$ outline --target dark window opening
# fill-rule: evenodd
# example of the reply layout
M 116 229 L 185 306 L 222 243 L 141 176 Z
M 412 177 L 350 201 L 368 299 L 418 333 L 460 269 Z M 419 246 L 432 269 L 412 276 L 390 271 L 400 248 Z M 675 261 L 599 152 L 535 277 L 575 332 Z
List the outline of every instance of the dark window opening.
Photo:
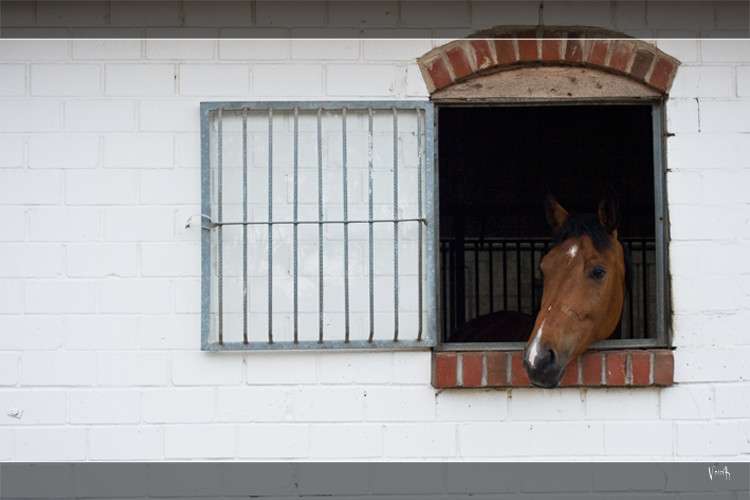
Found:
M 550 246 L 550 230 L 545 219 L 542 202 L 546 186 L 569 212 L 593 212 L 607 186 L 613 186 L 619 196 L 621 212 L 620 237 L 630 250 L 633 263 L 633 285 L 624 307 L 621 331 L 621 339 L 654 339 L 658 337 L 657 296 L 664 287 L 656 283 L 659 270 L 656 248 L 654 150 L 653 104 L 510 106 L 443 105 L 438 107 L 438 126 L 440 253 L 440 317 L 443 340 L 448 342 L 453 331 L 472 318 L 498 311 L 513 311 L 535 316 L 541 299 L 542 283 L 539 262 Z

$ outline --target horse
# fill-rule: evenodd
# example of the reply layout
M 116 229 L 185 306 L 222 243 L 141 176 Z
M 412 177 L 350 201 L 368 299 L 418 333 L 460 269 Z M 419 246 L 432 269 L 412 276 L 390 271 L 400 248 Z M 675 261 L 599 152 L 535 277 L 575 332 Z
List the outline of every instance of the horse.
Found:
M 479 316 L 463 324 L 451 334 L 449 342 L 527 342 L 533 329 L 534 323 L 534 317 L 525 313 L 513 311 L 495 311 L 495 312 Z
M 597 214 L 570 215 L 548 191 L 545 197 L 545 214 L 553 230 L 553 246 L 543 258 L 540 265 L 543 276 L 543 287 L 541 305 L 530 336 L 524 348 L 523 365 L 533 386 L 544 388 L 556 388 L 564 376 L 566 367 L 594 343 L 608 338 L 617 332 L 630 279 L 628 252 L 618 238 L 619 206 L 615 193 L 611 190 L 600 201 Z

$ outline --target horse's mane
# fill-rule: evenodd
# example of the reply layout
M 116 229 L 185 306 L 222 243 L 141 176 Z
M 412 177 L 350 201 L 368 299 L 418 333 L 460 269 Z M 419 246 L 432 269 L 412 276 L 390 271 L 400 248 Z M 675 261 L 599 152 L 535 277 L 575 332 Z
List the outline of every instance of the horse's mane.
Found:
M 607 249 L 611 248 L 612 243 L 608 233 L 601 224 L 597 215 L 585 213 L 583 214 L 576 214 L 569 217 L 564 224 L 553 233 L 553 247 L 572 237 L 580 237 L 586 235 L 591 239 L 595 249 L 599 252 L 603 252 Z M 630 252 L 627 246 L 618 237 L 623 249 L 625 268 L 625 275 L 627 291 L 630 291 L 632 284 L 632 260 Z
M 580 237 L 586 235 L 590 237 L 595 248 L 598 252 L 602 252 L 611 247 L 611 242 L 609 235 L 599 221 L 599 218 L 593 214 L 583 213 L 585 214 L 576 214 L 569 217 L 564 224 L 553 233 L 553 245 L 556 246 L 571 237 Z

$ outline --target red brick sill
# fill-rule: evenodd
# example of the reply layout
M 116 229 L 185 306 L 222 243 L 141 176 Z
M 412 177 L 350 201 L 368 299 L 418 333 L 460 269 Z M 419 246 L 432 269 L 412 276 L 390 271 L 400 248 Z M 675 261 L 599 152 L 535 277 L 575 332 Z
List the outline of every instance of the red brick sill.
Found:
M 667 349 L 629 350 L 603 351 L 587 352 L 568 367 L 559 387 L 663 387 L 672 385 L 674 368 L 673 352 Z M 472 352 L 434 352 L 433 357 L 433 378 L 432 383 L 435 388 L 483 388 L 532 387 L 522 364 L 522 351 L 474 351 Z

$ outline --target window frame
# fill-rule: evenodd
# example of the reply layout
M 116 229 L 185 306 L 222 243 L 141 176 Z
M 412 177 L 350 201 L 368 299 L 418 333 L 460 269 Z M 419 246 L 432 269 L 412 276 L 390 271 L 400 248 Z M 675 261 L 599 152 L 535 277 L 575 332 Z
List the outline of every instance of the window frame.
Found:
M 434 149 L 436 145 L 434 119 L 434 104 L 429 100 L 346 101 L 222 101 L 200 102 L 201 167 L 201 351 L 330 350 L 377 350 L 430 349 L 437 344 L 436 276 L 438 263 L 435 257 L 438 246 L 435 156 Z M 223 221 L 212 220 L 211 181 L 211 113 L 220 109 L 234 112 L 246 109 L 258 110 L 267 109 L 285 111 L 302 110 L 339 111 L 343 109 L 360 111 L 370 109 L 374 111 L 405 109 L 423 113 L 424 125 L 424 153 L 421 161 L 424 189 L 422 222 L 417 222 L 424 227 L 424 275 L 423 305 L 424 317 L 422 321 L 423 331 L 418 334 L 387 339 L 358 340 L 288 341 L 223 342 L 211 340 L 211 320 L 212 232 L 222 226 Z M 280 221 L 250 222 L 246 220 L 242 224 L 264 224 L 271 225 Z M 379 222 L 395 223 L 403 219 L 393 219 Z M 325 224 L 330 222 L 318 220 L 316 224 Z M 369 224 L 374 224 L 371 218 Z
M 438 111 L 440 107 L 461 104 L 447 100 L 405 100 L 401 101 L 320 101 L 308 102 L 286 101 L 221 101 L 201 102 L 201 249 L 201 349 L 207 351 L 369 349 L 422 349 L 433 348 L 439 351 L 515 351 L 523 348 L 523 342 L 494 343 L 450 343 L 442 340 L 439 271 L 439 204 Z M 314 341 L 286 342 L 230 342 L 221 344 L 211 340 L 211 284 L 211 232 L 215 227 L 210 215 L 211 207 L 210 113 L 220 108 L 235 111 L 249 106 L 255 109 L 272 108 L 282 110 L 297 108 L 307 110 L 320 108 L 324 110 L 361 109 L 387 110 L 395 106 L 421 109 L 425 114 L 424 146 L 425 246 L 425 265 L 426 279 L 424 295 L 427 312 L 422 339 L 417 341 L 384 339 L 369 341 L 349 341 L 327 340 L 322 343 Z M 486 99 L 473 104 L 477 106 L 530 106 L 591 104 L 604 105 L 651 104 L 654 174 L 656 262 L 656 305 L 657 325 L 656 338 L 604 340 L 591 346 L 593 350 L 671 347 L 670 281 L 668 275 L 668 232 L 666 186 L 665 131 L 665 98 L 652 99 L 590 99 L 568 100 L 546 99 Z
M 441 107 L 467 106 L 486 107 L 501 107 L 506 106 L 521 107 L 595 105 L 607 106 L 618 105 L 651 105 L 651 133 L 653 141 L 652 155 L 653 165 L 655 236 L 656 330 L 656 338 L 634 339 L 616 339 L 600 341 L 591 345 L 588 350 L 598 351 L 672 348 L 671 301 L 671 282 L 668 271 L 668 223 L 666 182 L 665 113 L 666 97 L 657 98 L 646 98 L 632 99 L 622 98 L 530 99 L 508 98 L 485 98 L 474 102 L 449 99 L 439 99 L 435 101 L 436 130 L 435 135 L 437 141 L 438 129 L 437 119 Z M 526 344 L 522 342 L 449 342 L 444 339 L 444 334 L 441 330 L 443 322 L 439 320 L 437 324 L 439 341 L 435 351 L 444 352 L 457 352 L 490 351 L 510 352 L 522 350 Z M 436 169 L 439 173 L 439 159 L 436 146 Z M 441 294 L 442 284 L 438 283 L 436 293 Z M 438 307 L 443 302 L 438 298 Z M 442 318 L 443 310 L 437 315 Z

